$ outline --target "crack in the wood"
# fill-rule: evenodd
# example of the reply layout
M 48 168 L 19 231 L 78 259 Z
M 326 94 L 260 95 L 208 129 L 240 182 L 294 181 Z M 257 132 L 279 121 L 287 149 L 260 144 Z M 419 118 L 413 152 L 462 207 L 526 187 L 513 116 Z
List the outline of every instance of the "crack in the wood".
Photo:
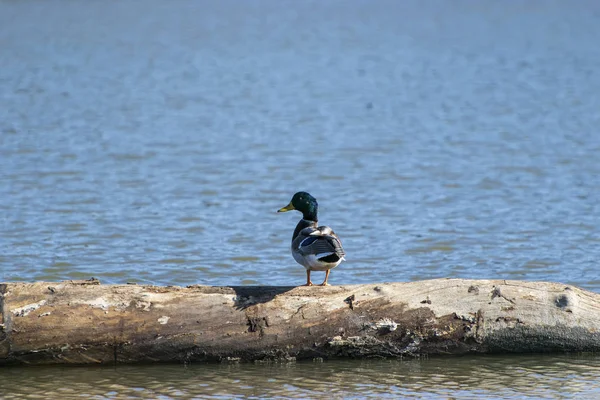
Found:
M 348 304 L 350 309 L 353 310 L 354 310 L 354 304 L 353 304 L 355 300 L 355 296 L 353 293 L 351 296 L 347 297 L 344 301 L 344 303 Z
M 474 285 L 470 285 L 468 289 L 468 293 L 473 293 L 474 295 L 478 295 L 479 293 L 479 287 Z
M 261 339 L 264 335 L 264 328 L 269 326 L 269 324 L 268 317 L 252 317 L 247 315 L 247 318 L 248 332 L 258 332 Z
M 519 324 L 523 324 L 523 322 L 521 319 L 512 317 L 497 317 L 495 321 L 497 322 L 501 321 L 510 322 L 515 322 Z
M 301 315 L 302 319 L 306 319 L 305 315 L 304 314 L 303 310 L 307 305 L 308 304 L 303 304 L 297 308 L 296 312 L 293 313 L 291 317 L 292 318 L 293 318 L 300 313 L 301 313 Z
M 512 304 L 516 304 L 514 300 L 507 297 L 503 294 L 502 295 L 501 290 L 499 286 L 494 286 L 491 294 L 491 298 L 492 300 L 498 297 L 502 298 L 508 301 Z
M 474 337 L 477 342 L 481 341 L 479 337 L 480 333 L 480 328 L 481 328 L 484 321 L 484 315 L 483 311 L 480 309 L 476 312 L 476 316 L 475 328 Z

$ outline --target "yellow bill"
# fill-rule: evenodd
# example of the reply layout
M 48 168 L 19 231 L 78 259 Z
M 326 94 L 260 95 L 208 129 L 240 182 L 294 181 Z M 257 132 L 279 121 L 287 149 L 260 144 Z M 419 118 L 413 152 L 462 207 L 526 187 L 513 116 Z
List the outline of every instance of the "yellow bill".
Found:
M 277 212 L 285 212 L 293 210 L 295 210 L 295 208 L 291 202 L 288 205 L 278 210 Z

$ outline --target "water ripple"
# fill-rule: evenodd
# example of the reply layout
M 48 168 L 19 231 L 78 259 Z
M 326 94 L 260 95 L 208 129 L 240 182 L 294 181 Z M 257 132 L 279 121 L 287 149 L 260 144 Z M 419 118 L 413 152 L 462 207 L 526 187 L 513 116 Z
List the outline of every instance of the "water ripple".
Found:
M 309 190 L 319 198 L 321 222 L 332 225 L 344 241 L 348 261 L 332 273 L 333 284 L 371 282 L 381 279 L 400 281 L 439 277 L 502 278 L 561 281 L 599 291 L 596 263 L 600 253 L 597 192 L 600 182 L 597 100 L 600 23 L 585 5 L 554 2 L 547 6 L 515 4 L 506 7 L 489 3 L 449 6 L 408 1 L 400 8 L 395 2 L 309 3 L 291 9 L 276 2 L 238 5 L 235 12 L 222 3 L 158 5 L 140 16 L 136 3 L 105 5 L 56 2 L 62 4 L 0 1 L 1 64 L 0 129 L 0 280 L 68 279 L 95 276 L 108 283 L 134 280 L 162 284 L 301 284 L 303 271 L 289 256 L 288 241 L 297 218 L 274 213 L 299 189 Z

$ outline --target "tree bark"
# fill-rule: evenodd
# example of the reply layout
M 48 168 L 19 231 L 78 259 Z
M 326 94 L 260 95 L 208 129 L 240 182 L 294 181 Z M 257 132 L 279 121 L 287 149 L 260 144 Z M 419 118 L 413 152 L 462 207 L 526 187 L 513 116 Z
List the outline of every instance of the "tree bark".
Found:
M 95 279 L 88 281 L 17 283 L 0 283 L 0 364 L 72 364 L 154 362 L 239 361 L 272 361 L 345 357 L 394 357 L 442 354 L 552 352 L 588 352 L 600 350 L 600 295 L 573 286 L 556 283 L 491 280 L 440 279 L 415 282 L 316 287 L 223 287 L 191 286 L 186 288 L 139 285 L 103 285 Z

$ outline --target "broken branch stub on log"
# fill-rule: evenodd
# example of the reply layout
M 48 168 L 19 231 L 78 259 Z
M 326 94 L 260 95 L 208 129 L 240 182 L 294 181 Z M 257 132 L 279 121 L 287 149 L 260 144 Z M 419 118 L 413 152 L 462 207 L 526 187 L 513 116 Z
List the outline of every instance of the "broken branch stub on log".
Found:
M 53 283 L 0 283 L 0 364 L 101 363 L 287 360 L 342 357 L 392 357 L 440 354 L 600 351 L 600 295 L 572 286 L 557 283 L 487 280 L 438 279 L 414 282 L 318 287 L 165 287 L 141 285 L 102 285 L 96 280 Z

